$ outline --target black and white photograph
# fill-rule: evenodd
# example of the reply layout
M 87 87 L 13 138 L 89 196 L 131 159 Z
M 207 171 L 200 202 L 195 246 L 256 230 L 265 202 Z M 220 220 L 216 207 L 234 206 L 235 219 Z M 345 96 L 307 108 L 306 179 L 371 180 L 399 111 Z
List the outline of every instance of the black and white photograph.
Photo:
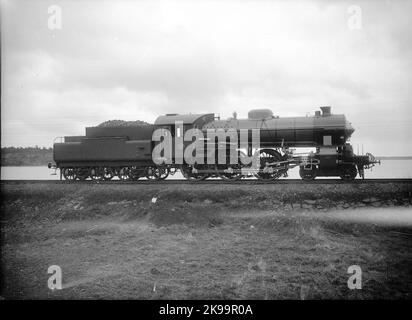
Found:
M 149 315 L 157 319 L 233 316 L 246 319 L 260 313 L 253 301 L 306 300 L 412 300 L 412 2 L 399 0 L 304 1 L 258 0 L 172 0 L 102 0 L 1 0 L 1 261 L 0 300 L 113 300 L 156 301 Z

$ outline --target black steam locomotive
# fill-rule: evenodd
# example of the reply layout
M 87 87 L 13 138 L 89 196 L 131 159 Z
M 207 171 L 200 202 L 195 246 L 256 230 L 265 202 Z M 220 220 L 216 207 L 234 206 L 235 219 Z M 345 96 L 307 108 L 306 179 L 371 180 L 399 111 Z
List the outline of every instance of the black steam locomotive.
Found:
M 54 144 L 54 164 L 49 163 L 49 168 L 60 169 L 60 175 L 67 180 L 110 180 L 116 176 L 121 180 L 137 180 L 143 177 L 153 180 L 162 180 L 180 170 L 185 178 L 191 180 L 202 180 L 212 176 L 227 180 L 236 180 L 252 176 L 262 180 L 275 180 L 286 175 L 289 169 L 299 166 L 301 179 L 312 180 L 319 176 L 338 176 L 345 180 L 354 180 L 358 174 L 364 179 L 364 170 L 379 162 L 370 154 L 355 155 L 352 147 L 348 142 L 354 130 L 344 115 L 331 114 L 331 107 L 321 107 L 321 111 L 316 111 L 313 116 L 299 117 L 281 117 L 273 115 L 272 111 L 267 109 L 250 110 L 247 119 L 237 119 L 236 114 L 231 118 L 223 120 L 213 114 L 169 114 L 158 117 L 153 125 L 126 127 L 86 127 L 86 136 L 65 136 L 64 140 Z M 195 161 L 189 161 L 185 158 L 178 157 L 176 148 L 178 141 L 182 143 L 182 152 L 193 142 L 191 138 L 187 141 L 184 137 L 191 130 L 195 130 L 203 137 L 196 143 L 201 151 L 214 151 L 214 160 L 223 149 L 224 158 L 228 160 L 232 150 L 236 151 L 237 161 L 209 161 L 211 155 L 207 152 Z M 247 144 L 227 139 L 219 140 L 218 137 L 208 138 L 210 131 L 229 132 L 241 134 L 247 130 Z M 163 152 L 160 158 L 154 159 L 153 152 L 160 143 L 164 144 L 166 136 L 170 144 L 170 152 Z M 298 154 L 294 151 L 299 147 L 315 148 L 316 152 Z M 258 133 L 259 146 L 253 145 L 252 132 Z M 159 129 L 166 133 L 162 139 L 154 139 L 155 134 Z M 253 161 L 242 161 L 246 158 Z

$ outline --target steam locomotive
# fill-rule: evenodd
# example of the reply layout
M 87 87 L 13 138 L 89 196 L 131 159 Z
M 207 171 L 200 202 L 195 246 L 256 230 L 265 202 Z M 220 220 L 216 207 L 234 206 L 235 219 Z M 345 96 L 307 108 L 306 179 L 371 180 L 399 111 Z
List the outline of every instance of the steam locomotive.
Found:
M 223 120 L 213 114 L 168 114 L 158 117 L 153 125 L 126 127 L 122 126 L 108 127 L 87 127 L 85 136 L 67 136 L 59 142 L 54 143 L 53 152 L 54 163 L 49 163 L 49 168 L 60 169 L 60 177 L 69 180 L 110 180 L 117 176 L 120 180 L 137 180 L 144 177 L 151 180 L 162 180 L 180 170 L 184 177 L 189 180 L 203 180 L 213 176 L 228 180 L 236 180 L 252 176 L 262 180 L 273 180 L 287 176 L 289 169 L 298 166 L 301 179 L 312 180 L 320 176 L 338 176 L 344 180 L 352 180 L 359 176 L 364 179 L 364 170 L 370 168 L 379 162 L 369 152 L 365 155 L 355 155 L 352 147 L 348 142 L 354 130 L 343 114 L 331 114 L 331 107 L 325 106 L 311 116 L 297 117 L 276 117 L 270 109 L 257 109 L 249 111 L 247 119 L 237 119 L 236 113 L 232 118 Z M 181 157 L 189 145 L 194 143 L 192 137 L 186 138 L 188 132 L 196 132 L 200 139 L 195 139 L 199 155 L 194 160 Z M 209 132 L 233 132 L 237 137 L 246 132 L 247 141 L 231 140 L 226 136 L 219 140 L 219 136 L 209 137 Z M 296 148 L 303 148 L 315 149 L 309 153 L 296 153 Z M 163 149 L 159 157 L 154 157 L 154 151 L 159 148 L 162 143 Z M 257 135 L 258 145 L 253 143 L 253 134 Z M 218 154 L 223 154 L 224 161 L 217 161 Z M 154 137 L 160 133 L 164 135 L 159 139 Z M 235 151 L 236 161 L 231 157 Z

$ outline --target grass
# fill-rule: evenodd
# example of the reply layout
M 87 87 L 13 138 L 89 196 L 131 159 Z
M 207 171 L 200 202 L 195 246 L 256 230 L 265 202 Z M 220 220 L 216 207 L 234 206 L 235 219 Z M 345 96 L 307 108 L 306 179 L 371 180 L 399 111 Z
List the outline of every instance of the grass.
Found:
M 192 186 L 184 185 L 171 191 L 168 186 L 87 186 L 35 184 L 21 185 L 3 184 L 2 223 L 2 296 L 6 298 L 89 299 L 360 299 L 379 299 L 412 298 L 412 251 L 412 228 L 408 225 L 379 224 L 346 219 L 346 215 L 334 209 L 335 199 L 349 199 L 352 207 L 366 197 L 374 196 L 395 215 L 401 208 L 394 207 L 393 197 L 403 203 L 402 208 L 407 209 L 409 186 L 383 186 L 380 194 L 365 188 L 351 190 L 343 185 L 311 192 L 294 187 L 293 192 L 286 186 L 255 186 L 253 191 L 249 186 L 217 186 L 211 191 L 206 185 Z M 58 265 L 62 268 L 64 290 L 50 291 L 47 286 L 47 268 L 51 265 Z M 347 268 L 355 264 L 361 266 L 363 273 L 363 290 L 349 290 Z M 299 208 L 304 199 L 314 199 L 322 204 L 323 210 Z M 360 215 L 377 210 L 371 207 L 359 211 Z M 157 197 L 157 203 L 152 203 L 152 197 Z

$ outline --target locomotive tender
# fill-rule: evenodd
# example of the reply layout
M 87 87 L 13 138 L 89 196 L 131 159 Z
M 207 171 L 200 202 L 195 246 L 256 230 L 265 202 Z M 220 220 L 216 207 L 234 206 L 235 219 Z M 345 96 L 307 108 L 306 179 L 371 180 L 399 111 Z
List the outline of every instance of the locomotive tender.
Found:
M 116 176 L 122 180 L 136 180 L 143 177 L 154 180 L 162 180 L 180 170 L 185 178 L 191 180 L 201 180 L 211 177 L 219 177 L 226 180 L 237 180 L 243 177 L 254 176 L 262 180 L 274 180 L 287 175 L 288 169 L 299 166 L 301 179 L 312 180 L 319 176 L 338 176 L 344 180 L 354 180 L 358 174 L 364 179 L 364 170 L 379 162 L 371 154 L 355 155 L 352 147 L 348 142 L 354 130 L 344 115 L 331 114 L 331 107 L 321 107 L 321 111 L 316 111 L 313 116 L 299 117 L 275 117 L 270 109 L 258 109 L 250 111 L 247 119 L 230 118 L 224 121 L 212 114 L 169 114 L 158 117 L 153 125 L 134 127 L 86 127 L 86 136 L 66 136 L 62 142 L 54 143 L 53 154 L 55 164 L 49 163 L 49 168 L 60 169 L 61 176 L 68 180 L 109 180 Z M 235 148 L 237 157 L 236 163 L 229 161 L 222 163 L 217 161 L 209 162 L 206 155 L 197 162 L 177 161 L 176 149 L 170 147 L 171 153 L 163 153 L 163 163 L 153 158 L 153 151 L 163 139 L 154 139 L 157 128 L 170 133 L 169 140 L 174 147 L 182 140 L 184 149 L 193 142 L 182 138 L 192 128 L 203 134 L 200 151 L 208 150 L 212 143 L 216 156 L 222 151 L 227 160 L 231 151 Z M 207 139 L 209 132 L 214 130 L 238 132 L 249 131 L 245 148 L 238 142 L 234 143 L 230 140 Z M 301 154 L 295 153 L 295 147 L 316 148 L 316 152 Z M 259 146 L 253 145 L 253 139 L 249 142 L 252 132 L 258 132 Z M 256 160 L 248 163 L 245 158 Z

